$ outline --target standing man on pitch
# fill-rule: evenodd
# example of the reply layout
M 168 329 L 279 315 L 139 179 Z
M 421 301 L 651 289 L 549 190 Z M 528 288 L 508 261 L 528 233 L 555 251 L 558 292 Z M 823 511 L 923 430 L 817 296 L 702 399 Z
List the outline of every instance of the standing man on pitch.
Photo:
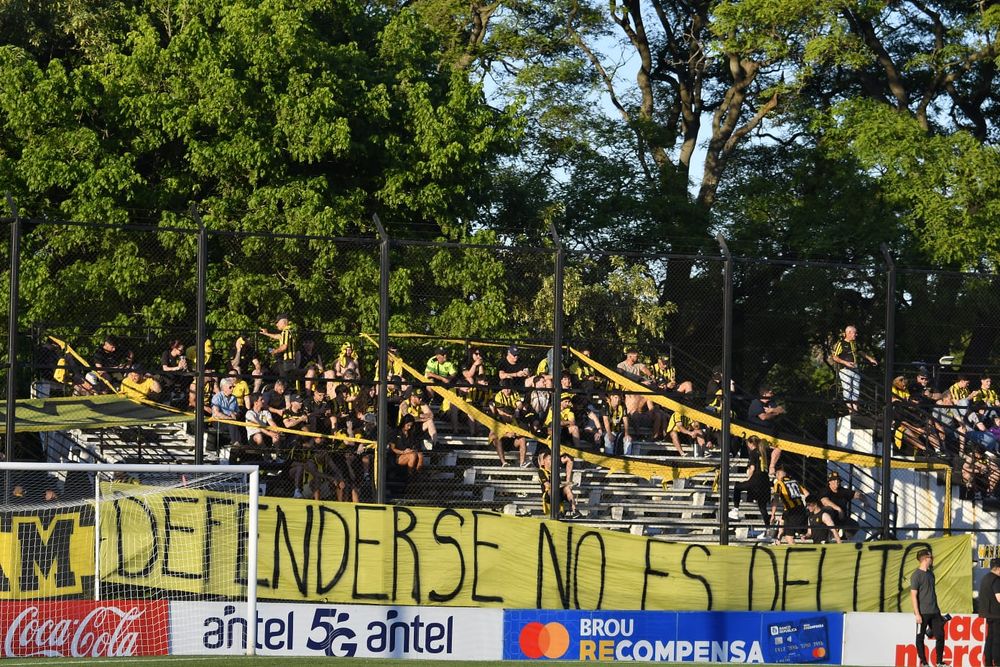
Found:
M 930 550 L 922 549 L 917 553 L 918 567 L 911 576 L 910 587 L 912 604 L 917 626 L 916 641 L 915 641 L 920 667 L 927 667 L 927 653 L 924 643 L 925 635 L 935 639 L 935 659 L 932 664 L 942 667 L 944 651 L 944 619 L 941 614 L 936 596 L 935 577 L 932 568 L 933 556 Z
M 983 650 L 983 667 L 995 667 L 1000 661 L 1000 558 L 992 558 L 989 563 L 990 569 L 981 579 L 978 591 L 978 615 L 986 620 L 987 630 Z

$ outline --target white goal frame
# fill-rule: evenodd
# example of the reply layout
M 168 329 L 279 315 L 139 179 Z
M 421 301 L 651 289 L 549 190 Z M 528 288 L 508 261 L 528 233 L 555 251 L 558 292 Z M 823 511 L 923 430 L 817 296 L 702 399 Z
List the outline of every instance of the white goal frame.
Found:
M 97 473 L 105 472 L 164 473 L 187 474 L 192 473 L 215 474 L 240 473 L 249 475 L 247 569 L 247 655 L 256 655 L 257 625 L 257 578 L 259 483 L 259 466 L 253 465 L 129 464 L 8 462 L 0 462 L 0 470 L 5 476 L 15 471 L 68 472 L 76 471 Z M 100 538 L 94 538 L 95 566 L 100 562 Z M 101 501 L 99 480 L 95 477 L 94 499 L 96 504 Z M 100 536 L 100 513 L 95 506 L 95 536 Z M 100 576 L 95 576 L 94 600 L 100 600 Z

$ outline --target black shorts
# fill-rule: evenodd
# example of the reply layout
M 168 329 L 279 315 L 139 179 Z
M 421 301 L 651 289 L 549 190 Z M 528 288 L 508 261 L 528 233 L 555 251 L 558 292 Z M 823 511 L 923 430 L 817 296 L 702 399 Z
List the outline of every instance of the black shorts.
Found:
M 806 510 L 800 506 L 792 509 L 784 511 L 782 516 L 784 533 L 794 535 L 804 535 L 808 530 L 808 516 Z

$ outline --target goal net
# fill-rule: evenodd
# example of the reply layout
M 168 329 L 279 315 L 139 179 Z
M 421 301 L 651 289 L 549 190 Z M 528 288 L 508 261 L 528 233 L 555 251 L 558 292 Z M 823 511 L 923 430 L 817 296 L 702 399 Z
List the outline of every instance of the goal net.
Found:
M 251 466 L 113 465 L 0 463 L 0 615 L 0 658 L 33 656 L 100 657 L 162 655 L 179 650 L 197 652 L 202 632 L 188 623 L 170 623 L 172 614 L 183 614 L 199 602 L 226 602 L 243 611 L 246 619 L 256 619 L 257 469 Z M 242 641 L 249 655 L 256 645 L 256 623 L 244 623 Z

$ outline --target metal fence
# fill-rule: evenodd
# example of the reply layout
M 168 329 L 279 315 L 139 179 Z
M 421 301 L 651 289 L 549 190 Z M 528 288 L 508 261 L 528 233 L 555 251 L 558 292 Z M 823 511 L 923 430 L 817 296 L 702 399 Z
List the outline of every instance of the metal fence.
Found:
M 598 388 L 581 376 L 575 349 L 614 369 L 632 348 L 652 367 L 660 364 L 675 386 L 649 389 L 701 409 L 720 400 L 723 426 L 704 438 L 720 474 L 714 485 L 723 542 L 728 538 L 729 489 L 732 455 L 744 454 L 732 423 L 745 421 L 752 402 L 765 387 L 785 409 L 775 429 L 803 443 L 826 444 L 832 419 L 848 415 L 873 433 L 871 455 L 883 454 L 879 441 L 919 450 L 909 453 L 950 462 L 971 493 L 994 496 L 1000 472 L 985 453 L 996 449 L 996 436 L 971 436 L 979 448 L 964 445 L 964 429 L 989 431 L 995 414 L 979 405 L 959 406 L 961 420 L 978 409 L 986 430 L 964 421 L 961 434 L 939 431 L 933 406 L 895 405 L 890 387 L 900 375 L 912 395 L 917 375 L 927 374 L 931 390 L 946 395 L 960 375 L 974 374 L 973 391 L 995 365 L 1000 326 L 998 276 L 896 269 L 889 255 L 880 267 L 730 256 L 722 238 L 718 255 L 655 255 L 565 247 L 554 230 L 544 243 L 498 242 L 493 236 L 464 243 L 389 237 L 376 218 L 370 239 L 211 230 L 196 214 L 173 217 L 175 225 L 123 226 L 20 218 L 10 201 L 10 242 L 0 250 L 11 290 L 4 306 L 17 330 L 5 336 L 8 459 L 23 457 L 14 434 L 15 399 L 28 397 L 32 381 L 51 380 L 65 354 L 61 340 L 92 360 L 107 339 L 117 344 L 118 374 L 134 366 L 161 378 L 175 356 L 189 359 L 158 396 L 160 401 L 193 413 L 194 461 L 201 464 L 218 431 L 207 403 L 226 374 L 245 381 L 248 394 L 268 393 L 279 375 L 287 381 L 287 395 L 347 401 L 326 415 L 350 426 L 349 436 L 374 441 L 386 456 L 414 389 L 445 388 L 482 413 L 489 413 L 504 385 L 497 372 L 512 345 L 530 362 L 530 376 L 551 375 L 551 386 L 517 387 L 559 406 L 565 396 L 580 405 L 608 400 L 615 387 L 602 379 Z M 457 505 L 470 500 L 430 473 L 405 494 L 411 472 L 383 465 L 364 468 L 365 486 L 356 480 L 355 499 Z M 431 391 L 418 399 L 437 412 L 438 437 L 488 438 L 490 430 Z M 847 325 L 858 330 L 860 387 L 857 398 L 846 397 L 832 357 Z M 877 511 L 868 528 L 885 536 L 892 531 L 891 461 L 882 458 L 882 469 L 865 473 Z M 674 446 L 652 403 L 635 413 L 635 433 L 648 440 L 645 452 L 653 457 L 673 454 Z M 601 453 L 602 443 L 560 428 L 560 410 L 552 410 L 552 479 L 559 479 L 561 447 L 571 445 Z M 788 455 L 785 462 L 806 484 L 825 484 L 826 462 Z M 294 350 L 283 350 L 276 318 L 283 315 L 294 325 Z M 88 369 L 70 363 L 61 391 L 69 391 Z M 548 511 L 558 517 L 562 491 L 553 483 Z M 447 379 L 427 376 L 428 370 L 452 367 Z M 417 372 L 399 373 L 400 361 Z

